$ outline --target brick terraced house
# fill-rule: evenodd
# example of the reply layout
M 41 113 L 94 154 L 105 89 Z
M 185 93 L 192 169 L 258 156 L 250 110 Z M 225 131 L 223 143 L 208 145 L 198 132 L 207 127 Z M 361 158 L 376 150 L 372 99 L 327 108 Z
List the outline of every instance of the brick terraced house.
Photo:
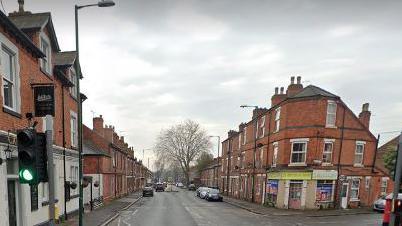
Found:
M 375 154 L 377 146 L 377 139 L 369 130 L 370 118 L 369 103 L 363 104 L 362 111 L 357 116 L 350 110 L 340 97 L 316 86 L 310 85 L 304 88 L 301 82 L 301 77 L 291 77 L 291 82 L 286 91 L 282 88 L 275 88 L 275 92 L 271 99 L 271 105 L 270 109 L 256 108 L 253 112 L 252 118 L 249 122 L 240 124 L 238 131 L 229 130 L 227 139 L 222 142 L 222 159 L 220 181 L 220 187 L 223 193 L 236 198 L 272 205 L 281 208 L 303 209 L 328 208 L 339 206 L 343 208 L 351 208 L 361 206 L 370 206 L 384 189 L 381 182 L 386 175 L 384 171 L 375 166 Z

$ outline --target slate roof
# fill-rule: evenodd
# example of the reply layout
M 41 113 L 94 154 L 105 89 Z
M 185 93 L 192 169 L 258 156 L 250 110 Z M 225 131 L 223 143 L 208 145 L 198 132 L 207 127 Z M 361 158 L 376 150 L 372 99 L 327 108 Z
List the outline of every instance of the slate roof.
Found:
M 59 52 L 55 55 L 54 60 L 55 67 L 56 66 L 71 66 L 74 64 L 76 57 L 76 51 L 68 51 L 64 52 Z
M 300 98 L 316 96 L 320 96 L 329 97 L 338 98 L 340 97 L 327 91 L 323 89 L 313 85 L 310 85 L 306 87 L 298 93 L 290 98 Z
M 20 41 L 23 46 L 30 51 L 37 57 L 40 58 L 45 56 L 43 52 L 38 48 L 36 46 L 28 36 L 23 32 L 11 21 L 9 17 L 7 17 L 1 10 L 0 12 L 0 23 L 3 27 L 4 25 L 5 30 L 8 30 L 10 34 Z
M 88 140 L 84 140 L 83 145 L 83 155 L 86 156 L 104 156 L 109 157 L 111 156 L 102 150 L 96 147 L 92 142 Z

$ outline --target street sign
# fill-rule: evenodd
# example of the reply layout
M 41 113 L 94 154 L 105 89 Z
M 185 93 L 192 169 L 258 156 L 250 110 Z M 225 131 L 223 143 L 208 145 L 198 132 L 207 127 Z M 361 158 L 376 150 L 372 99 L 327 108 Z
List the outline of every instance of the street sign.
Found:
M 33 87 L 34 91 L 34 97 L 35 113 L 35 117 L 44 117 L 47 115 L 52 115 L 54 118 L 55 112 L 54 89 L 54 86 L 47 85 L 45 86 L 37 86 Z

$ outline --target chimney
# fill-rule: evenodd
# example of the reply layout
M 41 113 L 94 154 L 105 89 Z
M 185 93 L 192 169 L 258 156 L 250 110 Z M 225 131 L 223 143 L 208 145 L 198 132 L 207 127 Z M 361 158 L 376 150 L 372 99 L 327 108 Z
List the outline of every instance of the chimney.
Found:
M 271 107 L 276 105 L 281 102 L 287 98 L 286 94 L 284 94 L 284 87 L 281 87 L 280 89 L 280 93 L 278 93 L 278 89 L 280 88 L 276 87 L 275 88 L 275 94 L 272 96 L 271 101 Z
M 93 120 L 93 130 L 99 134 L 99 135 L 103 136 L 104 134 L 104 129 L 103 125 L 104 121 L 102 117 L 102 115 L 98 116 L 100 117 L 94 117 Z
M 228 138 L 232 137 L 233 136 L 238 132 L 234 130 L 230 130 L 229 132 L 228 130 Z
M 19 11 L 17 12 L 22 13 L 24 12 L 24 0 L 18 0 L 19 7 Z
M 369 128 L 371 113 L 369 110 L 369 103 L 366 103 L 362 105 L 362 111 L 359 115 L 359 119 L 364 126 L 368 129 L 369 129 Z
M 113 138 L 114 130 L 112 126 L 106 126 L 104 129 L 104 137 L 108 142 L 113 143 L 114 139 Z
M 126 143 L 124 141 L 124 136 L 120 136 L 120 140 L 122 143 Z
M 257 117 L 262 114 L 264 114 L 262 113 L 268 109 L 265 108 L 257 108 L 253 110 L 253 114 L 252 117 L 253 119 Z
M 295 85 L 294 80 L 294 76 L 291 77 L 291 82 L 286 91 L 287 97 L 291 97 L 295 95 L 300 92 L 303 88 L 303 85 L 301 83 L 301 76 L 297 76 L 297 82 Z

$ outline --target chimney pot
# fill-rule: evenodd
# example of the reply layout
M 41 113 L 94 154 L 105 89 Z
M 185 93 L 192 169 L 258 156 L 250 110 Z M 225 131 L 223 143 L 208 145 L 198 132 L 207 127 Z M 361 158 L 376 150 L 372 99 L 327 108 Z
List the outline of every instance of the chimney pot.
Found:
M 293 76 L 291 76 L 291 84 L 294 84 L 295 77 Z
M 24 0 L 18 0 L 19 8 L 19 12 L 22 13 L 24 12 Z
M 278 94 L 279 88 L 277 87 L 275 87 L 275 95 Z
M 301 76 L 297 76 L 297 84 L 301 84 Z
M 362 111 L 369 111 L 369 103 L 366 103 L 362 105 Z
M 280 94 L 284 94 L 284 87 L 281 87 L 280 90 Z

